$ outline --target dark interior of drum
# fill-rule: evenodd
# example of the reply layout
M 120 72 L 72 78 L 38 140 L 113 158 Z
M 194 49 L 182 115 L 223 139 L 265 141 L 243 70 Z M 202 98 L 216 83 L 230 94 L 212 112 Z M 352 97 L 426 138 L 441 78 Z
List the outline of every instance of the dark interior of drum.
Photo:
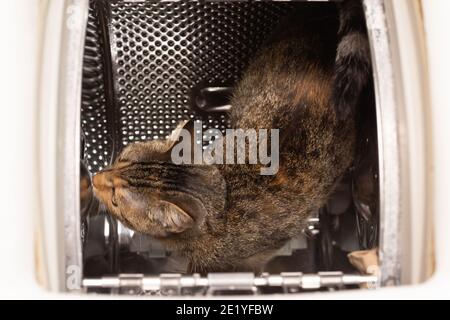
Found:
M 182 119 L 202 119 L 205 129 L 216 128 L 224 131 L 227 126 L 227 117 L 223 107 L 227 105 L 227 97 L 218 95 L 211 99 L 201 94 L 207 88 L 232 88 L 255 53 L 281 20 L 294 6 L 303 7 L 313 5 L 324 6 L 335 5 L 330 3 L 283 2 L 160 2 L 91 1 L 85 43 L 83 74 L 81 116 L 82 164 L 85 175 L 94 174 L 112 162 L 124 146 L 131 142 L 152 139 L 165 139 Z M 378 242 L 378 215 L 368 217 L 361 214 L 351 197 L 354 184 L 359 183 L 350 170 L 326 205 L 311 218 L 308 227 L 282 249 L 265 270 L 271 274 L 292 271 L 311 273 L 336 270 L 351 273 L 355 273 L 346 256 L 348 252 L 376 247 Z M 127 229 L 108 215 L 101 213 L 84 217 L 82 227 L 84 277 L 96 277 L 125 273 L 155 274 L 176 272 L 183 273 L 183 262 L 171 260 L 170 252 L 165 251 L 156 240 Z M 361 139 L 368 142 L 360 153 L 370 154 L 371 159 L 378 159 L 377 151 L 371 151 L 376 143 L 376 129 L 374 112 L 366 117 L 368 132 Z M 370 162 L 367 166 L 372 178 L 377 179 L 377 163 Z

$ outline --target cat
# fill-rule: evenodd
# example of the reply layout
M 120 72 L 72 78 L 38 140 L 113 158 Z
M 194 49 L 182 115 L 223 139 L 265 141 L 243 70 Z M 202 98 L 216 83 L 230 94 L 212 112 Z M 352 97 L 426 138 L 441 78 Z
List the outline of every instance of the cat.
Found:
M 161 240 L 168 249 L 178 252 L 188 260 L 190 272 L 261 271 L 263 267 L 284 244 L 302 231 L 310 214 L 322 206 L 338 181 L 353 163 L 357 130 L 356 122 L 361 92 L 370 80 L 370 52 L 364 22 L 362 7 L 360 1 L 343 1 L 338 9 L 333 5 L 326 7 L 313 6 L 290 18 L 275 36 L 271 38 L 250 64 L 233 91 L 230 115 L 231 127 L 245 129 L 276 128 L 280 130 L 279 151 L 279 172 L 275 175 L 260 175 L 257 165 L 184 164 L 178 165 L 171 162 L 171 151 L 178 141 L 177 131 L 169 139 L 133 143 L 124 148 L 113 164 L 93 177 L 94 192 L 110 213 L 128 227 Z M 191 121 L 182 124 L 184 129 L 193 131 L 193 125 Z

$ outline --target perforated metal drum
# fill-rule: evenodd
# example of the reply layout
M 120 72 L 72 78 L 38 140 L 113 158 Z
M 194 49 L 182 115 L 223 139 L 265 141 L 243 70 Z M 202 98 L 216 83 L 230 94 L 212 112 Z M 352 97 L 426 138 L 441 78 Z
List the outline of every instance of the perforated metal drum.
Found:
M 94 1 L 91 5 L 86 42 L 82 110 L 82 127 L 86 137 L 85 151 L 88 168 L 93 172 L 98 171 L 114 158 L 123 146 L 134 141 L 166 138 L 182 119 L 194 118 L 203 120 L 204 130 L 211 128 L 225 129 L 227 125 L 226 113 L 211 113 L 201 110 L 196 106 L 195 99 L 201 89 L 208 87 L 230 87 L 237 81 L 251 58 L 283 17 L 297 4 L 289 2 L 157 2 Z
M 82 91 L 81 120 L 83 143 L 82 156 L 90 173 L 95 173 L 111 163 L 126 144 L 137 141 L 163 139 L 168 136 L 182 119 L 202 119 L 204 132 L 209 128 L 224 130 L 229 125 L 225 108 L 205 108 L 204 93 L 220 92 L 219 103 L 226 103 L 230 91 L 258 50 L 271 35 L 290 12 L 313 4 L 305 2 L 234 2 L 110 1 L 91 1 L 85 44 Z M 347 261 L 346 251 L 376 246 L 378 215 L 370 222 L 359 220 L 352 208 L 351 179 L 344 180 L 342 188 L 348 192 L 338 192 L 311 222 L 309 239 L 302 234 L 282 248 L 269 267 L 269 271 L 277 273 L 290 271 L 315 272 L 319 270 L 352 270 Z M 125 228 L 108 215 L 88 217 L 89 231 L 85 237 L 84 258 L 84 270 L 87 276 L 101 276 L 107 274 L 176 272 L 165 269 L 169 254 L 154 241 Z M 343 210 L 337 210 L 343 203 L 347 204 Z M 371 241 L 360 242 L 366 238 Z

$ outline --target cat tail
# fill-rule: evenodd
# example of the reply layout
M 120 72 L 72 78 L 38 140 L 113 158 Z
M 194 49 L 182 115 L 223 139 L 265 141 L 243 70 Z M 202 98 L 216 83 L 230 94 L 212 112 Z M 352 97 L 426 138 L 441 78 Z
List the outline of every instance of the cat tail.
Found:
M 371 77 L 371 64 L 370 49 L 365 22 L 364 12 L 361 0 L 345 0 L 339 4 L 339 24 L 338 43 L 334 74 L 333 101 L 337 117 L 341 120 L 345 120 L 350 115 L 354 113 L 362 92 Z

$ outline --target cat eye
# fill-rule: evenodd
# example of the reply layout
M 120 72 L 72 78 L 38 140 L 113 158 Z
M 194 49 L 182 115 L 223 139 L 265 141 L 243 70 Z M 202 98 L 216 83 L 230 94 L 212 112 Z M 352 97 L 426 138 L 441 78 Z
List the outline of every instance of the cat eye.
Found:
M 115 192 L 115 187 L 113 187 L 112 190 L 112 195 L 111 202 L 113 206 L 117 207 L 118 205 L 116 201 Z

